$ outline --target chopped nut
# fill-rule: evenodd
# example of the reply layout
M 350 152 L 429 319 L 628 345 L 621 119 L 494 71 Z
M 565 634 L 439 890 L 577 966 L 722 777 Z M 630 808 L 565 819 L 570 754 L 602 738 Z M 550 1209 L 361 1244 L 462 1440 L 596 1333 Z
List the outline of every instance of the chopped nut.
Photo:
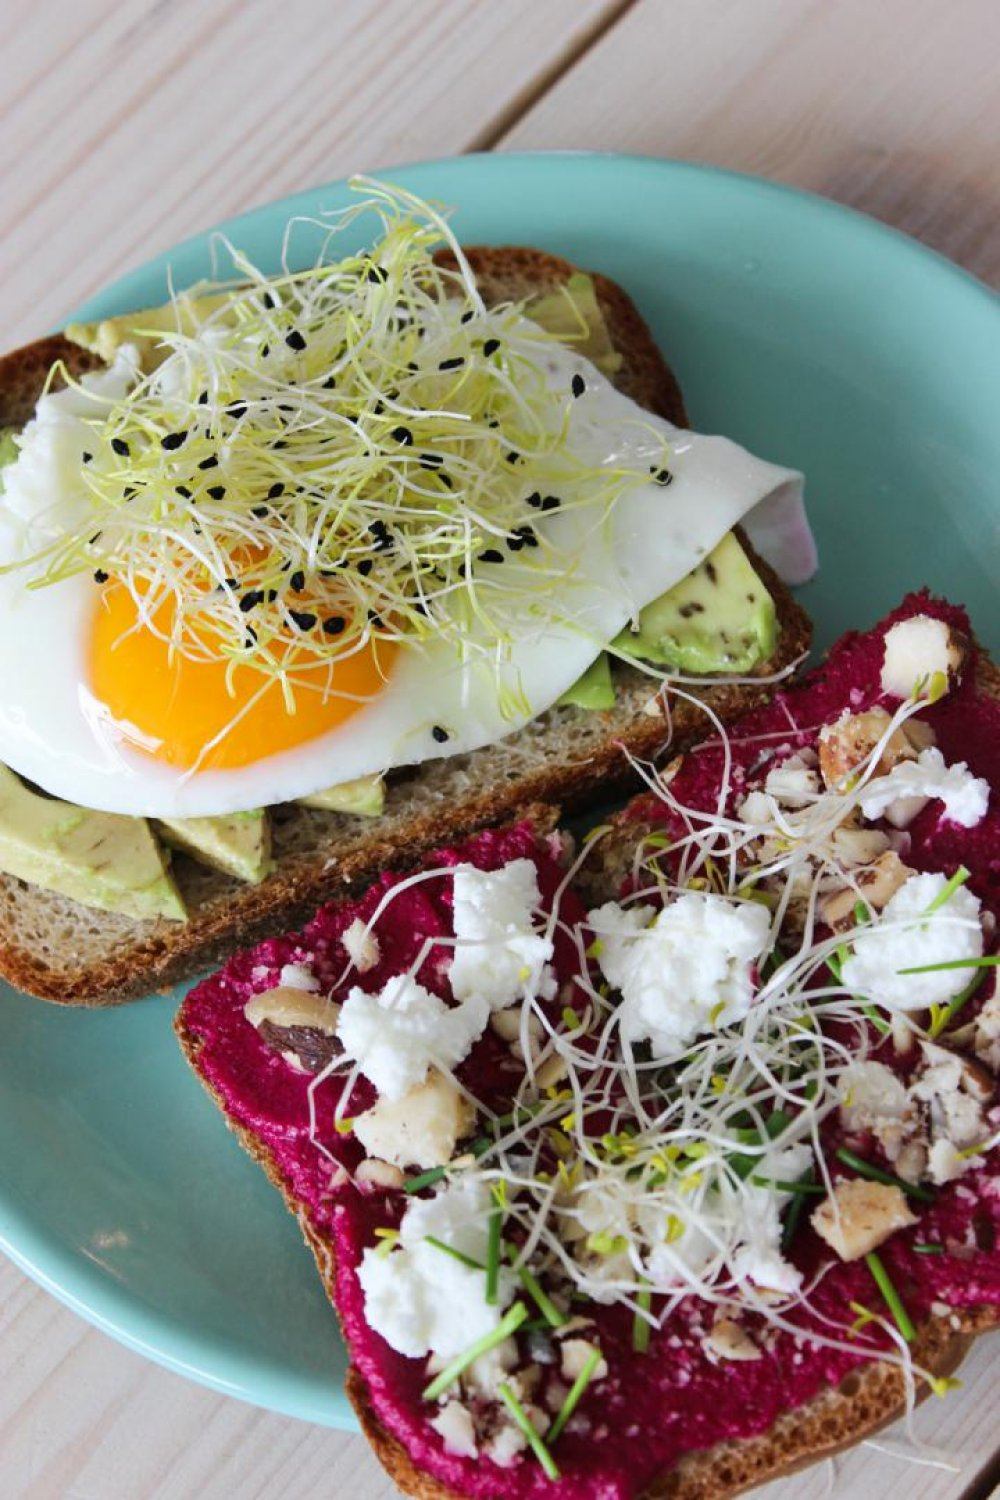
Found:
M 720 1359 L 735 1361 L 750 1361 L 760 1359 L 763 1352 L 755 1343 L 746 1329 L 737 1322 L 728 1318 L 719 1318 L 715 1323 L 711 1331 L 704 1340 L 705 1347 Z
M 399 1167 L 377 1158 L 366 1158 L 360 1162 L 354 1173 L 356 1182 L 390 1190 L 401 1190 L 406 1179 Z
M 460 1401 L 450 1400 L 430 1422 L 430 1426 L 442 1437 L 447 1452 L 466 1457 L 475 1458 L 478 1453 L 474 1423 L 471 1413 Z
M 811 1215 L 811 1223 L 817 1234 L 845 1261 L 854 1261 L 873 1251 L 899 1229 L 912 1225 L 917 1221 L 909 1208 L 905 1196 L 899 1187 L 858 1178 L 841 1181 L 835 1185 L 832 1195 L 823 1201 Z
M 378 942 L 373 933 L 369 932 L 360 918 L 355 918 L 344 931 L 341 936 L 341 941 L 350 960 L 359 973 L 366 973 L 378 963 L 381 955 Z
M 354 1133 L 368 1153 L 401 1167 L 412 1166 L 427 1169 L 446 1164 L 452 1158 L 457 1142 L 471 1130 L 475 1119 L 474 1107 L 452 1081 L 433 1069 L 425 1081 L 410 1090 L 399 1100 L 380 1098 L 372 1108 L 355 1118 Z
M 254 996 L 245 1004 L 244 1011 L 247 1020 L 257 1028 L 266 1022 L 281 1028 L 302 1027 L 315 1029 L 329 1035 L 335 1034 L 340 1007 L 325 996 L 297 988 L 278 986 Z
M 899 622 L 887 631 L 884 641 L 884 657 L 881 672 L 881 686 L 884 692 L 898 698 L 907 699 L 915 695 L 919 685 L 931 683 L 936 676 L 944 680 L 945 691 L 960 671 L 968 649 L 968 642 L 960 632 L 954 630 L 945 622 L 926 615 L 918 615 Z
M 561 1348 L 561 1373 L 564 1380 L 571 1383 L 582 1373 L 588 1361 L 596 1350 L 597 1346 L 584 1339 L 576 1338 L 569 1338 L 562 1341 Z M 608 1367 L 605 1359 L 601 1357 L 595 1367 L 592 1376 L 592 1381 L 599 1381 L 607 1377 Z
M 830 841 L 834 857 L 841 865 L 849 868 L 872 863 L 890 847 L 889 836 L 880 830 L 864 828 L 845 823 L 833 831 Z
M 565 1059 L 560 1054 L 553 1054 L 544 1061 L 537 1070 L 535 1077 L 537 1087 L 542 1089 L 551 1087 L 557 1084 L 567 1075 L 568 1069 Z
M 822 728 L 819 737 L 819 766 L 826 787 L 842 790 L 856 768 L 870 756 L 890 727 L 891 717 L 882 709 L 874 708 L 853 716 L 846 712 L 835 722 Z M 916 759 L 916 751 L 901 728 L 896 728 L 883 747 L 873 775 L 885 774 L 901 761 Z
M 820 901 L 820 912 L 824 921 L 836 932 L 843 932 L 854 926 L 854 909 L 859 899 L 875 910 L 881 910 L 914 872 L 902 862 L 894 851 L 886 850 L 877 860 L 857 871 L 854 886 L 846 887 Z

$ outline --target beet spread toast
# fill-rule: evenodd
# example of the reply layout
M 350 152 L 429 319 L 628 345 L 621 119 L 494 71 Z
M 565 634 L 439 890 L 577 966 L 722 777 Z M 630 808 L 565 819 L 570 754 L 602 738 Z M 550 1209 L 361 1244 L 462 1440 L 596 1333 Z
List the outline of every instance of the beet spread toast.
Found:
M 189 994 L 176 1024 L 186 1054 L 235 1131 L 296 1212 L 337 1312 L 350 1356 L 349 1392 L 376 1453 L 406 1494 L 618 1500 L 641 1496 L 726 1496 L 864 1436 L 928 1392 L 944 1395 L 971 1336 L 995 1325 L 1000 1307 L 996 916 L 1000 893 L 1000 693 L 962 610 L 920 593 L 868 633 L 845 636 L 816 671 L 734 725 L 708 724 L 702 744 L 648 777 L 648 790 L 574 851 L 543 808 L 428 857 L 416 873 L 382 876 L 358 899 L 328 905 L 301 931 L 241 954 Z

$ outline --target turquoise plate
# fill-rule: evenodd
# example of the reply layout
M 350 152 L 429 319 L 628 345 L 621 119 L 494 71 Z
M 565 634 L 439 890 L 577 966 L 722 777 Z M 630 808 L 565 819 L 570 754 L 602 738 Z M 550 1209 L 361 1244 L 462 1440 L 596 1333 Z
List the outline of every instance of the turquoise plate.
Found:
M 909 588 L 924 583 L 967 603 L 980 632 L 997 647 L 997 477 L 1000 473 L 1000 316 L 990 292 L 953 266 L 893 231 L 826 202 L 752 179 L 669 161 L 572 154 L 469 157 L 400 169 L 389 177 L 455 206 L 457 233 L 467 242 L 517 242 L 544 247 L 612 275 L 631 292 L 682 381 L 696 427 L 727 432 L 762 455 L 803 468 L 822 561 L 821 574 L 802 592 L 822 646 L 847 627 L 871 622 Z M 295 1225 L 258 1169 L 244 1156 L 184 1063 L 169 1028 L 177 997 L 157 997 L 110 1012 L 64 1011 L 10 992 L 5 998 L 0 1074 L 0 1244 L 29 1274 L 84 1316 L 140 1352 L 221 1391 L 314 1421 L 344 1427 L 352 1421 L 341 1389 L 345 1360 L 334 1322 Z M 211 237 L 204 234 L 124 278 L 75 314 L 90 319 L 164 301 L 168 266 L 178 287 L 210 272 Z M 255 210 L 223 227 L 257 263 L 274 269 L 288 218 L 344 205 L 348 190 L 338 183 Z

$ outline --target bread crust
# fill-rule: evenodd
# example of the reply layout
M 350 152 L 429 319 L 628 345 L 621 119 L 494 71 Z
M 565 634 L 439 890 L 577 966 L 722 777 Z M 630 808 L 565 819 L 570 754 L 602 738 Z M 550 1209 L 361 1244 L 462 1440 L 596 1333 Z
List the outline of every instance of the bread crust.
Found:
M 387 814 L 372 821 L 286 806 L 273 813 L 275 868 L 259 885 L 249 886 L 177 854 L 173 867 L 190 913 L 188 922 L 141 921 L 98 912 L 0 873 L 0 975 L 17 988 L 53 1002 L 87 1006 L 110 1006 L 164 988 L 216 964 L 238 943 L 244 946 L 299 924 L 320 902 L 363 885 L 382 869 L 406 867 L 432 847 L 505 819 L 529 802 L 556 802 L 569 809 L 636 784 L 621 747 L 644 760 L 663 748 L 667 736 L 663 720 L 643 710 L 652 696 L 649 678 L 637 670 L 616 667 L 619 703 L 609 714 L 572 708 L 550 709 L 510 740 L 390 778 Z M 595 294 L 624 365 L 615 382 L 635 401 L 680 426 L 688 423 L 680 388 L 634 303 L 623 289 L 602 275 L 594 275 Z M 465 252 L 488 303 L 511 300 L 564 283 L 576 269 L 568 260 L 528 247 L 471 247 Z M 0 425 L 25 422 L 54 362 L 60 359 L 74 377 L 101 363 L 59 334 L 0 358 Z M 791 666 L 807 652 L 812 632 L 808 616 L 740 534 L 751 560 L 775 601 L 781 629 L 776 655 L 755 674 L 764 677 Z M 725 721 L 745 712 L 769 695 L 762 686 L 721 684 L 704 691 L 703 697 Z M 704 732 L 704 716 L 689 704 L 680 702 L 672 715 L 672 744 L 679 749 Z M 447 252 L 438 257 L 442 265 L 454 264 Z

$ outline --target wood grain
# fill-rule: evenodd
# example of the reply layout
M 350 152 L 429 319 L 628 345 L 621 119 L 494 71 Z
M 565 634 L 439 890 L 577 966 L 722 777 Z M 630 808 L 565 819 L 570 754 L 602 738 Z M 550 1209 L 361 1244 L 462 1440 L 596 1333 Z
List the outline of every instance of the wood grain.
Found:
M 70 306 L 127 267 L 230 213 L 353 170 L 500 143 L 502 148 L 589 147 L 684 156 L 757 172 L 825 193 L 899 225 L 990 280 L 1000 278 L 997 208 L 1000 197 L 1000 102 L 995 84 L 1000 8 L 990 0 L 633 0 L 423 0 L 101 0 L 7 0 L 0 120 L 5 148 L 0 163 L 0 342 L 10 346 L 58 322 Z M 0 1496 L 20 1500 L 387 1500 L 393 1491 L 359 1439 L 256 1410 L 165 1372 L 91 1329 L 7 1264 L 0 1262 Z M 960 1500 L 986 1471 L 997 1444 L 995 1350 L 981 1344 L 963 1369 L 964 1391 L 922 1407 L 914 1419 L 917 1436 L 961 1459 L 961 1473 L 912 1465 L 865 1448 L 758 1493 L 769 1500 L 855 1500 L 905 1487 L 908 1500 Z
M 755 173 L 825 194 L 904 229 L 987 280 L 1000 283 L 1000 91 L 997 86 L 997 59 L 1000 54 L 1000 5 L 986 0 L 773 0 L 641 0 L 502 138 L 501 149 L 588 148 L 682 157 Z

